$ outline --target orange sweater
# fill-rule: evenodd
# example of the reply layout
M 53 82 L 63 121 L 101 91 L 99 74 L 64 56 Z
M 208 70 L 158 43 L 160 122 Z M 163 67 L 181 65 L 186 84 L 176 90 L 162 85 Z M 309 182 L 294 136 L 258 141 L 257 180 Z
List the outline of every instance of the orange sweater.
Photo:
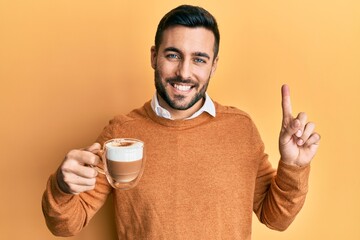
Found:
M 80 231 L 103 204 L 109 194 L 113 192 L 118 239 L 251 239 L 252 210 L 256 213 L 260 221 L 272 229 L 283 230 L 287 228 L 303 205 L 307 191 L 310 166 L 300 167 L 290 166 L 280 162 L 277 171 L 272 168 L 264 151 L 264 147 L 257 130 L 249 116 L 240 110 L 215 103 L 217 116 L 214 118 L 205 113 L 192 120 L 169 120 L 156 116 L 148 102 L 141 108 L 133 111 L 127 115 L 114 118 L 97 139 L 101 143 L 111 138 L 124 137 L 137 138 L 145 141 L 147 160 L 144 173 L 137 187 L 130 190 L 113 190 L 107 183 L 103 175 L 99 175 L 95 190 L 76 195 L 65 194 L 59 188 L 54 174 L 50 178 L 43 199 L 43 210 L 48 227 L 55 235 L 68 236 L 73 235 Z

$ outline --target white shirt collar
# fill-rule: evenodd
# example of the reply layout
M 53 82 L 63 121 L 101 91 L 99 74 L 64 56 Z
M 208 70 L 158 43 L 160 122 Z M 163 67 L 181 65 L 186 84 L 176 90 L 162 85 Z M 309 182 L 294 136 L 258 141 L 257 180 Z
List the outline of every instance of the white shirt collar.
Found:
M 205 101 L 202 107 L 196 112 L 191 116 L 188 118 L 185 119 L 187 120 L 192 119 L 197 117 L 204 112 L 206 112 L 210 114 L 210 115 L 214 117 L 216 116 L 216 112 L 214 103 L 211 99 L 207 93 L 205 93 Z M 151 106 L 153 110 L 156 114 L 157 116 L 162 117 L 168 119 L 172 119 L 170 112 L 164 108 L 160 106 L 159 102 L 157 98 L 157 93 L 155 92 L 151 102 Z

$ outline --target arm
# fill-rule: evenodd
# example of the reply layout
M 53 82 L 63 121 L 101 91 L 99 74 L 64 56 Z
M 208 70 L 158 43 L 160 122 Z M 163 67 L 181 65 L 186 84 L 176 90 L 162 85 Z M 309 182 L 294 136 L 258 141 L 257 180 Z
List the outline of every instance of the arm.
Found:
M 282 231 L 287 229 L 303 206 L 308 189 L 308 180 L 310 169 L 310 165 L 299 167 L 286 164 L 280 161 L 276 172 L 271 166 L 265 154 L 264 157 L 260 162 L 255 191 L 254 200 L 254 211 L 261 222 L 272 229 Z
M 303 206 L 308 188 L 308 180 L 310 169 L 310 163 L 316 152 L 319 146 L 320 136 L 314 130 L 315 126 L 312 122 L 307 123 L 307 117 L 305 113 L 298 114 L 297 118 L 293 118 L 291 111 L 290 95 L 288 86 L 284 85 L 282 88 L 282 103 L 283 115 L 282 126 L 279 138 L 279 146 L 281 158 L 278 167 L 277 172 L 273 172 L 265 154 L 261 161 L 259 167 L 254 198 L 254 211 L 262 222 L 272 229 L 285 230 L 295 218 L 297 214 Z M 263 154 L 263 146 L 260 154 Z
M 96 171 L 85 165 L 90 164 L 97 164 L 99 160 L 97 156 L 91 152 L 99 149 L 100 145 L 95 144 L 86 150 L 73 150 L 68 153 L 64 161 L 55 174 L 51 175 L 42 199 L 42 207 L 46 222 L 49 229 L 54 235 L 61 236 L 71 236 L 76 234 L 85 226 L 104 203 L 111 190 L 105 177 L 101 174 L 97 175 Z

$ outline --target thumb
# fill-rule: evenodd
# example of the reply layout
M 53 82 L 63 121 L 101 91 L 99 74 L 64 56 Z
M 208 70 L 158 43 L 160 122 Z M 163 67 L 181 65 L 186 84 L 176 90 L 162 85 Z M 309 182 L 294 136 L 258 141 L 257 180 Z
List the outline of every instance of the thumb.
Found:
M 95 154 L 99 152 L 101 150 L 101 146 L 100 143 L 96 143 L 98 142 L 94 143 L 90 146 L 86 148 L 85 149 L 85 150 L 91 152 Z

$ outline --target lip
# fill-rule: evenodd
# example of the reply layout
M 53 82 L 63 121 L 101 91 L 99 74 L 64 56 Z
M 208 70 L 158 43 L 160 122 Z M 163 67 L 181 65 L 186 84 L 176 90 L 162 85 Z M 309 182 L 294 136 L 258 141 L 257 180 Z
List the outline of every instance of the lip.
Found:
M 178 83 L 170 83 L 170 86 L 171 84 L 173 91 L 174 89 L 174 92 L 181 94 L 185 94 L 191 92 L 191 91 L 194 87 L 193 85 Z
M 173 88 L 174 88 L 179 91 L 182 92 L 189 92 L 192 88 L 194 86 L 189 85 L 177 84 L 172 84 Z
M 176 77 L 173 77 L 165 79 L 166 82 L 170 88 L 169 91 L 171 88 L 171 92 L 176 95 L 185 95 L 189 94 L 195 89 L 198 87 L 198 83 L 197 82 L 192 80 L 193 79 L 183 79 L 179 76 L 174 76 Z

